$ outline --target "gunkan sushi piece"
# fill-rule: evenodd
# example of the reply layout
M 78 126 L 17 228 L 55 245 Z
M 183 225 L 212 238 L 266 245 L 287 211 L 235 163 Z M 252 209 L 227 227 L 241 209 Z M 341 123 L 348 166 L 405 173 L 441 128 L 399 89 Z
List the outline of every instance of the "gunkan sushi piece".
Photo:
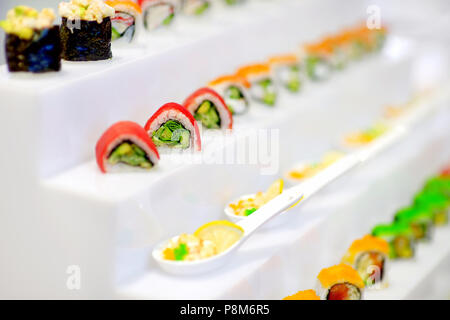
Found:
M 374 236 L 383 239 L 387 241 L 389 245 L 389 259 L 408 259 L 414 257 L 415 251 L 415 247 L 414 234 L 412 229 L 409 224 L 403 223 L 394 223 L 390 224 L 381 224 L 374 227 L 371 233 Z
M 384 239 L 368 235 L 367 235 L 362 238 L 355 240 L 350 246 L 342 260 L 342 263 L 346 263 L 353 267 L 359 274 L 363 280 L 367 288 L 377 284 L 385 283 L 386 274 L 385 270 L 389 255 L 389 243 Z
M 112 41 L 118 41 L 122 39 L 129 43 L 136 39 L 141 25 L 142 11 L 140 6 L 136 3 L 132 1 L 128 0 L 109 0 L 104 2 L 115 10 L 115 15 L 111 19 Z
M 365 286 L 363 280 L 355 269 L 348 265 L 340 263 L 342 264 L 329 267 L 321 270 L 318 276 L 318 290 L 316 290 L 322 300 L 361 300 L 362 298 L 363 290 Z
M 276 79 L 287 89 L 292 92 L 299 92 L 301 85 L 300 62 L 298 56 L 293 54 L 288 54 L 286 55 L 282 55 L 276 56 L 269 58 L 268 62 L 275 75 Z
M 400 209 L 395 215 L 394 221 L 409 224 L 413 232 L 414 239 L 418 241 L 427 241 L 431 240 L 433 228 L 433 213 L 423 208 L 417 207 L 405 207 L 407 208 Z
M 44 9 L 40 12 L 27 6 L 18 6 L 8 11 L 6 20 L 0 21 L 0 27 L 6 31 L 5 46 L 6 60 L 9 72 L 25 72 L 40 73 L 52 71 L 59 71 L 61 67 L 61 50 L 59 30 L 59 26 L 53 26 L 55 15 L 52 9 Z
M 166 26 L 171 24 L 175 16 L 180 9 L 181 5 L 181 0 L 137 0 L 142 9 L 144 28 L 149 31 L 151 31 L 157 28 L 162 26 Z
M 183 5 L 183 11 L 185 14 L 192 15 L 200 15 L 204 13 L 210 6 L 210 1 L 208 0 L 184 0 Z
M 198 121 L 202 123 L 207 129 L 232 129 L 233 122 L 233 118 L 231 113 L 222 97 L 215 91 L 210 88 L 205 87 L 197 90 L 186 99 L 183 105 L 194 117 Z
M 111 38 L 112 34 L 111 19 L 115 14 L 115 10 L 100 0 L 72 0 L 69 2 L 63 2 L 59 4 L 59 12 L 62 17 L 61 30 L 60 30 L 62 49 L 62 58 L 69 61 L 89 61 L 104 60 L 112 58 L 111 45 Z
M 240 115 L 245 113 L 248 111 L 250 103 L 249 104 L 248 90 L 250 87 L 250 83 L 245 79 L 236 75 L 227 75 L 218 78 L 210 82 L 208 86 L 214 89 L 218 94 L 222 96 L 226 103 L 229 109 L 233 115 Z
M 273 77 L 270 66 L 267 64 L 255 64 L 251 65 L 245 66 L 239 69 L 236 74 L 241 77 L 247 80 L 251 85 L 250 91 L 250 95 L 256 100 L 261 102 L 269 106 L 274 106 L 277 98 L 277 89 Z
M 176 103 L 167 103 L 161 107 L 158 111 L 153 114 L 144 127 L 150 137 L 157 147 L 168 146 L 166 147 L 180 148 L 185 149 L 191 147 L 198 151 L 201 151 L 201 139 L 199 129 L 196 121 L 190 112 L 182 106 Z
M 309 290 L 300 291 L 292 295 L 286 297 L 281 300 L 320 300 L 320 298 L 316 293 L 314 290 L 311 289 Z
M 145 130 L 141 126 L 134 122 L 128 121 L 122 121 L 116 123 L 106 130 L 97 143 L 95 147 L 97 164 L 103 173 L 134 168 L 150 169 L 158 163 L 160 157 L 155 145 Z

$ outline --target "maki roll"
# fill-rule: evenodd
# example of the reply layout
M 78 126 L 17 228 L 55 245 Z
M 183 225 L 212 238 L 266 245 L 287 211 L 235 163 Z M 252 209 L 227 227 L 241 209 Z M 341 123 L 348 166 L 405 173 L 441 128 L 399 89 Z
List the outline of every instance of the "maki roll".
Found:
M 275 75 L 276 79 L 287 89 L 292 92 L 298 92 L 301 86 L 300 69 L 299 58 L 293 54 L 288 55 L 276 56 L 270 58 L 268 62 Z
M 269 106 L 273 106 L 275 104 L 277 97 L 277 89 L 275 84 L 273 78 L 269 64 L 253 64 L 241 68 L 237 71 L 237 75 L 247 80 L 251 84 L 250 93 L 252 97 L 256 100 L 261 102 Z
M 364 287 L 364 283 L 357 271 L 347 264 L 340 264 L 328 268 L 322 269 L 317 277 L 319 282 L 317 291 L 322 300 L 361 300 Z
M 204 13 L 210 6 L 210 1 L 208 0 L 184 0 L 183 5 L 183 12 L 189 15 L 200 15 Z
M 191 113 L 184 107 L 176 103 L 167 103 L 160 108 L 157 112 L 153 114 L 144 127 L 150 137 L 157 147 L 165 146 L 184 149 L 192 147 L 199 152 L 201 149 L 201 139 L 199 129 L 195 120 Z
M 300 291 L 290 296 L 283 298 L 283 300 L 320 300 L 320 298 L 316 293 L 314 290 L 303 290 L 305 291 Z
M 423 210 L 428 212 L 432 214 L 433 220 L 433 224 L 436 226 L 442 226 L 448 224 L 448 215 L 450 207 L 450 199 L 445 195 L 441 193 L 428 191 L 424 191 L 415 196 L 414 202 L 414 206 L 419 210 Z
M 409 224 L 413 232 L 414 239 L 420 241 L 427 241 L 431 240 L 432 231 L 433 223 L 433 213 L 423 208 L 415 207 L 408 207 L 400 210 L 396 213 L 394 218 L 395 222 L 399 222 Z
M 316 44 L 305 45 L 301 51 L 301 56 L 303 56 L 304 65 L 306 74 L 308 78 L 314 81 L 319 81 L 327 79 L 329 76 L 332 68 L 332 64 L 331 60 L 333 52 L 332 48 L 330 47 L 328 43 L 320 43 Z
M 379 238 L 383 239 L 387 241 L 389 245 L 389 259 L 408 259 L 413 257 L 415 252 L 415 247 L 413 230 L 408 224 L 402 223 L 394 223 L 392 224 L 381 224 L 374 227 L 372 231 L 372 235 Z
M 144 26 L 146 30 L 150 31 L 155 29 L 161 26 L 166 26 L 171 24 L 180 7 L 181 3 L 180 0 L 137 0 L 142 9 Z
M 250 87 L 250 83 L 243 78 L 236 75 L 229 75 L 220 77 L 214 80 L 209 83 L 209 87 L 213 88 L 218 94 L 222 96 L 226 103 L 229 109 L 233 115 L 239 115 L 243 114 L 248 111 L 249 105 L 248 90 Z
M 233 121 L 232 115 L 225 102 L 221 96 L 215 91 L 210 88 L 201 88 L 190 95 L 185 101 L 183 105 L 194 117 L 198 121 L 202 123 L 207 129 L 232 129 Z
M 112 31 L 111 40 L 114 41 L 121 39 L 125 40 L 125 42 L 129 43 L 136 39 L 138 31 L 139 30 L 142 11 L 140 6 L 134 2 L 129 0 L 109 0 L 104 2 L 111 7 L 114 8 L 115 12 L 114 16 L 111 19 L 111 29 Z
M 21 72 L 19 71 L 38 73 L 53 71 L 59 71 L 61 67 L 61 50 L 59 30 L 59 26 L 52 26 L 55 16 L 52 9 L 44 9 L 40 12 L 34 9 L 24 6 L 18 6 L 8 11 L 6 20 L 0 21 L 0 27 L 6 31 L 5 45 L 6 61 L 10 72 Z
M 111 19 L 115 14 L 115 10 L 100 0 L 72 0 L 69 2 L 62 2 L 59 6 L 59 12 L 62 17 L 61 30 L 62 58 L 69 61 L 89 61 L 104 60 L 112 58 L 111 45 L 111 38 L 112 34 L 111 23 Z
M 150 169 L 159 162 L 159 155 L 155 145 L 146 132 L 141 126 L 134 122 L 128 121 L 122 121 L 113 125 L 107 129 L 98 141 L 95 147 L 97 164 L 103 173 L 124 169 L 124 167 Z
M 389 252 L 389 245 L 386 240 L 369 235 L 367 235 L 362 238 L 354 241 L 349 248 L 342 260 L 343 263 L 347 263 L 355 269 L 363 280 L 366 286 L 371 286 L 385 282 L 385 277 L 386 273 L 385 270 Z

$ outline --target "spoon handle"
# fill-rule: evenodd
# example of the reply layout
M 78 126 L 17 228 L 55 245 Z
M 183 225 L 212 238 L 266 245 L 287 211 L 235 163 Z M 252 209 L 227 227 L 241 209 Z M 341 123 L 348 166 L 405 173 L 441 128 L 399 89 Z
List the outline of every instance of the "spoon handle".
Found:
M 316 175 L 305 182 L 291 188 L 285 192 L 293 192 L 302 193 L 304 196 L 304 200 L 308 199 L 318 191 L 347 171 L 359 164 L 360 160 L 356 156 L 352 155 L 348 155 L 333 164 L 324 169 Z
M 283 212 L 292 206 L 300 201 L 303 197 L 303 193 L 293 192 L 284 192 L 273 199 L 257 210 L 257 214 L 253 215 L 242 221 L 237 224 L 243 228 L 245 232 L 244 237 L 248 237 L 255 231 L 265 223 L 275 216 Z

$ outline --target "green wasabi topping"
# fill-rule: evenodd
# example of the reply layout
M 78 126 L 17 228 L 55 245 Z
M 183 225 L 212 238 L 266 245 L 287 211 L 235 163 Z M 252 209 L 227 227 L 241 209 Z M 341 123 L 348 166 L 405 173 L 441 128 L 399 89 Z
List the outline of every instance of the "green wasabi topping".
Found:
M 197 8 L 196 7 L 195 13 L 196 15 L 200 15 L 204 13 L 209 7 L 210 5 L 208 1 L 205 1 L 204 3 Z
M 190 132 L 183 127 L 178 121 L 172 120 L 168 120 L 157 130 L 153 132 L 152 137 L 153 142 L 158 146 L 163 146 L 163 145 L 171 147 L 179 147 L 183 149 L 188 148 L 190 144 Z
M 433 213 L 417 207 L 408 207 L 398 211 L 395 216 L 395 221 L 398 222 L 408 223 L 411 226 L 415 239 L 419 240 L 424 239 L 429 239 L 430 237 L 431 228 L 433 221 Z
M 298 66 L 291 66 L 290 69 L 289 79 L 286 85 L 287 89 L 291 91 L 292 92 L 298 92 L 300 88 L 300 74 Z
M 263 90 L 263 93 L 262 102 L 270 106 L 272 106 L 275 104 L 276 100 L 277 97 L 275 92 L 274 91 L 272 80 L 268 78 L 260 81 L 259 84 Z
M 148 160 L 145 153 L 141 148 L 134 144 L 128 142 L 124 142 L 114 149 L 108 158 L 108 162 L 112 165 L 116 164 L 120 162 L 127 164 L 127 165 L 140 167 L 148 169 L 152 167 L 152 163 Z
M 244 211 L 244 215 L 247 216 L 251 215 L 253 213 L 258 209 L 254 208 L 250 208 L 252 209 L 247 209 Z
M 217 111 L 215 107 L 212 102 L 211 102 L 207 100 L 203 102 L 202 103 L 197 110 L 194 115 L 194 118 L 198 121 L 199 121 L 205 126 L 210 129 L 216 129 L 220 128 L 220 119 Z
M 372 235 L 386 240 L 388 241 L 390 250 L 389 255 L 391 259 L 400 258 L 410 258 L 414 256 L 414 246 L 413 241 L 414 235 L 413 230 L 409 224 L 403 223 L 392 223 L 394 224 L 381 225 L 377 225 L 372 231 Z
M 173 250 L 174 252 L 174 256 L 175 260 L 179 261 L 184 260 L 184 258 L 189 254 L 187 246 L 185 243 L 180 243 L 178 247 Z

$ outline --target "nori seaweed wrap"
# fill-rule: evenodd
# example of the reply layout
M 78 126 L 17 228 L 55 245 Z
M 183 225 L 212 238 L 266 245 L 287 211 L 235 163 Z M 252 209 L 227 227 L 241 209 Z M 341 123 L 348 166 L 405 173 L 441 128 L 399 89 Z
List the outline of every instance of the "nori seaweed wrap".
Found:
M 63 16 L 60 30 L 62 49 L 62 58 L 69 61 L 91 61 L 104 60 L 112 58 L 111 45 L 111 21 L 109 17 L 104 18 L 100 24 L 96 21 L 78 20 L 69 20 Z
M 24 71 L 28 72 L 39 73 L 53 71 L 59 71 L 61 67 L 61 50 L 59 30 L 58 25 L 51 28 L 40 30 L 35 30 L 32 39 L 23 39 L 14 34 L 7 33 L 5 41 L 6 58 L 9 71 L 14 72 Z

